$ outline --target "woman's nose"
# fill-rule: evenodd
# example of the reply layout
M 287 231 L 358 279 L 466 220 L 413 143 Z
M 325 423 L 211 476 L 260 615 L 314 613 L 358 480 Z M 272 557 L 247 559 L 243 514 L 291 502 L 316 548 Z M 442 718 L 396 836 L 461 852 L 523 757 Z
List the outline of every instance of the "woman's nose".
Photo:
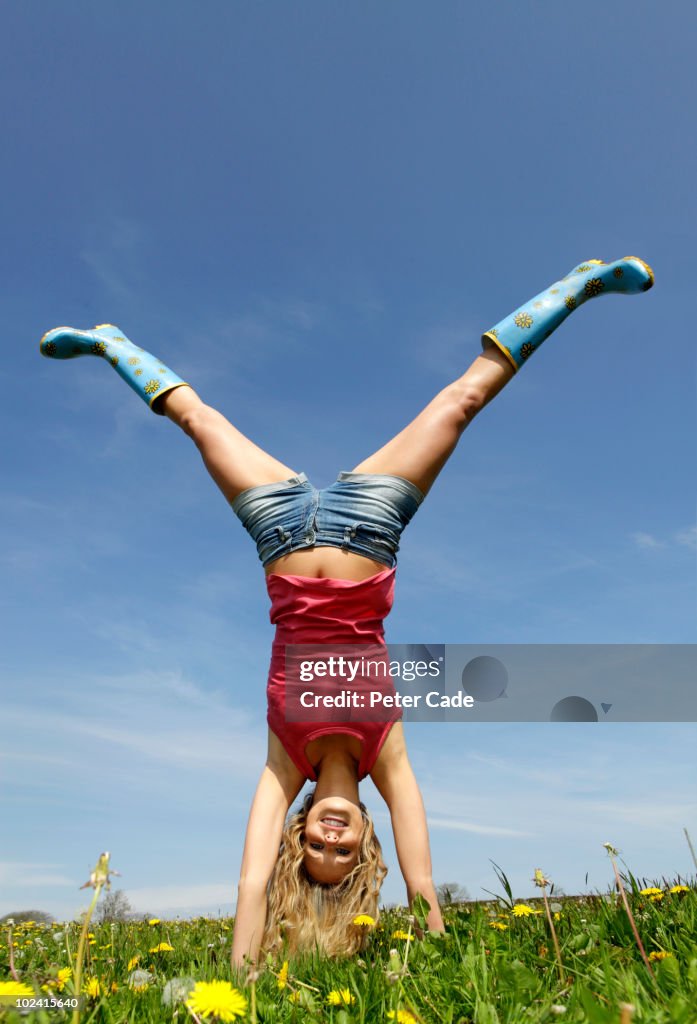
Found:
M 325 833 L 325 842 L 332 845 L 337 843 L 339 838 L 335 831 L 330 831 Z

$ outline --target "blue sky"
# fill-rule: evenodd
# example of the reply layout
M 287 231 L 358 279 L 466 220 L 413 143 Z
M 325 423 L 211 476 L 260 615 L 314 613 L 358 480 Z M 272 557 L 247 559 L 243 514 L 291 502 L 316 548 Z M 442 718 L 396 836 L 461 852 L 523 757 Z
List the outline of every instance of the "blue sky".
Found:
M 5 459 L 0 510 L 3 579 L 0 913 L 31 907 L 65 917 L 84 907 L 79 887 L 105 848 L 134 907 L 165 916 L 232 909 L 248 805 L 265 750 L 264 686 L 271 632 L 264 583 L 253 546 L 205 473 L 191 442 L 146 409 L 104 363 L 87 359 L 59 365 L 39 358 L 38 339 L 54 325 L 113 322 L 182 375 L 254 440 L 322 486 L 383 443 L 477 355 L 480 333 L 583 259 L 640 255 L 655 268 L 657 285 L 647 296 L 603 298 L 576 313 L 471 428 L 404 538 L 388 638 L 398 643 L 695 643 L 695 357 L 692 333 L 695 180 L 693 8 L 617 2 L 598 10 L 547 3 L 242 4 L 30 2 L 5 9 L 0 77 L 3 124 L 3 318 Z M 636 874 L 668 877 L 692 868 L 681 828 L 697 829 L 695 724 L 621 722 L 595 724 L 412 724 L 407 736 L 431 820 L 435 881 L 460 881 L 475 897 L 496 886 L 490 858 L 502 866 L 523 898 L 537 866 L 569 892 L 609 884 L 604 840 L 619 846 Z M 383 892 L 388 903 L 404 898 L 386 820 L 368 784 L 391 870 Z

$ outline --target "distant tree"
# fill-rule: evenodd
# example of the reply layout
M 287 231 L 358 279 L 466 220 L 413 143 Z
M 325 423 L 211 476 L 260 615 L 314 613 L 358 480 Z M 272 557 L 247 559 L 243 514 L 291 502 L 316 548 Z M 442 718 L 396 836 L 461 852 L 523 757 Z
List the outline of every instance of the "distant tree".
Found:
M 470 898 L 469 894 L 466 888 L 458 883 L 452 882 L 444 882 L 436 887 L 436 892 L 440 903 L 444 905 L 448 905 L 459 902 L 464 902 Z
M 102 900 L 98 905 L 95 912 L 94 919 L 97 923 L 103 923 L 122 922 L 128 920 L 133 916 L 131 912 L 132 910 L 130 903 L 124 891 L 120 890 L 114 890 L 105 894 Z
M 0 924 L 12 920 L 17 924 L 28 921 L 34 921 L 38 923 L 49 924 L 54 922 L 55 918 L 47 912 L 36 910 L 22 911 L 12 912 L 3 916 L 0 920 Z

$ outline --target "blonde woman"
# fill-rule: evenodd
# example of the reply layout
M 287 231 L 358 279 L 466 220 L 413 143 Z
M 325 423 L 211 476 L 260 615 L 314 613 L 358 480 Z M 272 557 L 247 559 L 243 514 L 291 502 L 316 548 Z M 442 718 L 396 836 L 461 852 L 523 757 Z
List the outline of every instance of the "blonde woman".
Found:
M 384 650 L 383 622 L 392 605 L 396 557 L 401 533 L 420 505 L 471 419 L 503 388 L 532 353 L 572 311 L 588 299 L 609 292 L 632 294 L 651 288 L 654 274 L 640 258 L 627 257 L 609 264 L 594 259 L 579 266 L 482 335 L 483 351 L 461 377 L 443 389 L 403 431 L 331 486 L 317 491 L 304 476 L 258 448 L 153 355 L 134 345 L 112 324 L 86 331 L 58 327 L 42 337 L 41 353 L 58 360 L 88 354 L 104 357 L 155 412 L 168 417 L 194 441 L 209 472 L 255 542 L 265 573 L 275 631 L 268 685 L 268 750 L 250 812 L 240 875 L 232 958 L 234 966 L 257 961 L 260 951 L 284 944 L 291 951 L 317 947 L 333 955 L 350 954 L 361 947 L 364 933 L 353 921 L 363 913 L 377 919 L 380 887 L 386 871 L 372 822 L 359 797 L 359 781 L 369 775 L 388 807 L 408 902 L 421 892 L 430 905 L 428 928 L 444 930 L 434 888 L 425 809 L 409 760 L 398 712 L 381 720 L 290 722 L 286 713 L 286 648 L 288 644 L 368 644 Z M 317 782 L 313 793 L 290 818 L 289 810 L 307 780 Z

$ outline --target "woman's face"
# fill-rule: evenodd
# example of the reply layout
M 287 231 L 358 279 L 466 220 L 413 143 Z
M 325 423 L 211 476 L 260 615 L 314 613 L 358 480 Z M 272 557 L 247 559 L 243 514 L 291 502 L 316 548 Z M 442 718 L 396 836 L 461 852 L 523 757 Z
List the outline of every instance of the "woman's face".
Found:
M 364 824 L 360 808 L 354 803 L 340 797 L 328 797 L 314 803 L 309 812 L 305 827 L 304 852 L 304 865 L 309 875 L 320 884 L 337 884 L 356 866 Z

